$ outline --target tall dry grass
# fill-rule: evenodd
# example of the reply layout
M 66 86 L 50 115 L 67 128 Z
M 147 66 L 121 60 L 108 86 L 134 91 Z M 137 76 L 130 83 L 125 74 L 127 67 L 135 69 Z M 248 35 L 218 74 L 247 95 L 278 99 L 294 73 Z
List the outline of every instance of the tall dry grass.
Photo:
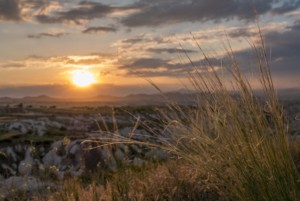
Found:
M 227 200 L 241 200 L 250 201 L 263 200 L 267 201 L 300 200 L 298 175 L 289 150 L 288 132 L 282 109 L 278 101 L 270 70 L 270 64 L 262 34 L 259 29 L 260 44 L 252 43 L 253 51 L 256 57 L 259 80 L 264 94 L 264 98 L 258 98 L 252 88 L 251 84 L 243 74 L 230 45 L 226 48 L 230 62 L 228 69 L 233 80 L 231 88 L 225 85 L 225 81 L 220 74 L 216 72 L 210 57 L 203 53 L 206 63 L 206 67 L 213 73 L 203 74 L 200 67 L 195 66 L 195 73 L 190 74 L 190 79 L 197 94 L 197 107 L 187 112 L 176 105 L 171 105 L 172 109 L 179 115 L 176 119 L 165 114 L 169 127 L 169 131 L 172 136 L 172 141 L 164 144 L 168 150 L 172 150 L 179 157 L 189 162 L 191 168 L 207 176 L 208 181 L 217 188 Z M 232 88 L 239 93 L 232 95 Z M 199 49 L 203 52 L 200 45 Z
M 183 200 L 198 201 L 222 201 L 217 190 L 212 187 L 207 185 L 204 180 L 199 180 L 199 175 L 192 171 L 187 165 L 176 162 L 172 161 L 167 164 L 155 164 L 149 165 L 145 168 L 140 170 L 129 168 L 116 173 L 114 175 L 105 185 L 98 185 L 94 182 L 92 182 L 84 188 L 75 178 L 65 182 L 65 188 L 61 191 L 44 200 L 53 201 L 100 201 L 98 200 L 109 201 L 111 200 L 116 201 L 157 201 L 166 200 L 179 201 Z M 42 200 L 40 197 L 36 200 Z

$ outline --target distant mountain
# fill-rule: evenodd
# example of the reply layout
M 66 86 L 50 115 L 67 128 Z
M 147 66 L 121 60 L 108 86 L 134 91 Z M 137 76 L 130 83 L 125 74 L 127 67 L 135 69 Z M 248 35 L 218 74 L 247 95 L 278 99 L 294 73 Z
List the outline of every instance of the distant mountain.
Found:
M 176 92 L 171 92 L 152 94 L 135 94 L 129 95 L 123 98 L 124 101 L 131 103 L 138 103 L 149 104 L 153 103 L 155 104 L 162 103 L 166 103 L 172 101 L 180 103 L 192 103 L 195 98 L 195 94 L 191 93 L 186 93 L 188 92 L 183 93 L 175 91 Z
M 300 97 L 300 89 L 298 88 L 289 88 L 287 89 L 282 89 L 277 91 L 279 99 L 284 100 L 289 100 L 298 99 L 299 101 Z
M 45 95 L 42 95 L 38 96 L 32 96 L 34 97 L 28 96 L 24 97 L 20 99 L 20 101 L 24 101 L 29 102 L 27 101 L 42 102 L 54 102 L 60 100 L 56 98 L 55 98 Z
M 32 96 L 27 96 L 22 98 L 0 97 L 0 103 L 4 104 L 7 103 L 22 103 L 20 102 L 29 103 L 53 103 L 58 102 L 63 103 L 76 102 L 80 103 L 89 102 L 102 103 L 100 102 L 107 103 L 119 103 L 123 104 L 140 103 L 144 104 L 159 103 L 164 103 L 169 101 L 184 102 L 189 102 L 193 101 L 196 97 L 196 93 L 187 89 L 179 89 L 179 90 L 162 93 L 148 94 L 142 94 L 144 93 L 136 94 L 131 94 L 123 97 L 119 96 L 115 96 L 99 94 L 99 95 L 93 97 L 75 98 L 57 98 L 46 95 Z M 289 88 L 277 90 L 278 95 L 281 100 L 287 99 L 300 99 L 300 88 Z M 263 91 L 259 90 L 255 90 L 255 94 L 259 96 L 263 96 Z M 238 94 L 238 92 L 233 91 L 232 95 Z M 199 93 L 197 96 L 202 96 Z
M 131 94 L 127 96 L 122 97 L 106 95 L 98 95 L 94 97 L 88 98 L 56 98 L 45 95 L 35 96 L 28 96 L 21 98 L 0 97 L 0 102 L 3 104 L 8 103 L 6 104 L 13 103 L 20 103 L 35 104 L 33 103 L 42 104 L 56 104 L 54 103 L 63 104 L 72 103 L 76 104 L 76 103 L 80 104 L 89 103 L 103 103 L 122 104 L 122 105 L 126 104 L 130 105 L 131 104 L 143 104 L 141 105 L 150 104 L 159 104 L 168 102 L 173 101 L 180 103 L 189 103 L 194 100 L 195 94 L 189 93 L 185 90 L 177 91 L 163 93 L 149 94 Z
M 122 99 L 122 97 L 113 96 L 107 95 L 97 95 L 99 96 L 94 96 L 96 97 L 85 99 L 90 101 L 105 102 L 113 102 L 118 101 Z
M 0 97 L 0 102 L 6 102 L 13 101 L 13 98 L 7 97 Z

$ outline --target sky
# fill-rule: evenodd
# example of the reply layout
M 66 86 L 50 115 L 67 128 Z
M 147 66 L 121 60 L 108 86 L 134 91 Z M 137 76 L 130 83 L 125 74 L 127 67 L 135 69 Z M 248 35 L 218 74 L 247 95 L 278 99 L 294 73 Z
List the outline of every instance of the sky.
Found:
M 257 61 L 250 44 L 256 44 L 258 37 L 258 22 L 262 30 L 271 63 L 271 71 L 277 88 L 300 88 L 300 0 L 142 0 L 88 0 L 84 1 L 76 0 L 0 0 L 0 96 L 8 96 L 15 97 L 45 95 L 60 97 L 91 97 L 101 94 L 122 96 L 137 93 L 153 93 L 157 90 L 149 84 L 149 80 L 161 87 L 164 91 L 177 90 L 188 84 L 188 75 L 197 69 L 205 74 L 209 72 L 202 54 L 199 50 L 197 42 L 206 54 L 210 56 L 216 71 L 223 72 L 227 69 L 226 63 L 227 55 L 225 47 L 232 46 L 242 71 L 249 74 L 249 80 L 253 79 L 253 85 L 257 84 L 250 68 L 255 68 Z M 95 78 L 95 83 L 87 87 L 77 87 L 72 82 L 72 74 L 77 71 L 91 72 Z M 194 67 L 188 59 L 192 60 Z

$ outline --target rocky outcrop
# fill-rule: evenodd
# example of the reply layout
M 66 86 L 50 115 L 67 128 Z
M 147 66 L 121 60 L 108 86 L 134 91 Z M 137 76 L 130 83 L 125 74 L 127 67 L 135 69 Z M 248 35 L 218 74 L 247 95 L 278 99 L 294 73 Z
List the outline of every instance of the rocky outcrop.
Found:
M 10 144 L 0 146 L 0 196 L 0 200 L 9 197 L 13 191 L 22 191 L 31 194 L 36 192 L 40 192 L 46 188 L 56 189 L 58 187 L 50 183 L 40 182 L 42 181 L 62 180 L 68 177 L 80 176 L 84 173 L 99 171 L 104 171 L 115 172 L 119 167 L 130 166 L 142 166 L 151 160 L 160 161 L 166 160 L 169 157 L 167 153 L 157 148 L 151 148 L 142 143 L 122 143 L 107 145 L 107 140 L 105 143 L 101 141 L 101 138 L 94 137 L 90 139 L 60 140 L 56 141 L 51 144 Z
M 151 160 L 162 161 L 168 159 L 168 154 L 160 149 L 148 147 L 142 143 L 134 144 L 123 144 L 125 143 L 111 145 L 109 146 L 101 142 L 101 140 L 97 140 L 86 141 L 86 139 L 76 139 L 78 140 L 68 141 L 61 140 L 53 142 L 51 145 L 39 145 L 36 147 L 33 145 L 20 144 L 12 145 L 0 148 L 1 155 L 0 156 L 0 176 L 6 178 L 13 176 L 44 176 L 48 174 L 52 179 L 63 179 L 66 175 L 77 176 L 86 171 L 90 172 L 98 170 L 100 168 L 106 171 L 115 171 L 119 166 L 140 164 L 140 161 L 147 161 Z
M 9 132 L 17 132 L 21 134 L 34 134 L 40 136 L 42 136 L 47 132 L 48 128 L 52 127 L 59 128 L 63 126 L 59 123 L 54 121 L 51 121 L 47 118 L 40 118 L 38 119 L 16 119 L 9 121 L 0 123 L 0 129 Z

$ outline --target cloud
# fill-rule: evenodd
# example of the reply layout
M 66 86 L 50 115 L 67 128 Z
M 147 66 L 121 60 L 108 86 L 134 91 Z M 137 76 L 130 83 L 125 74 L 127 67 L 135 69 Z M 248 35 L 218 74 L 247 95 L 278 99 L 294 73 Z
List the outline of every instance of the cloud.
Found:
M 64 63 L 65 65 L 80 66 L 91 66 L 104 65 L 108 65 L 109 67 L 109 63 L 113 62 L 115 60 L 113 55 L 106 54 L 106 55 L 101 54 L 95 55 L 97 54 L 90 54 L 92 55 L 81 56 L 77 56 L 73 57 L 71 56 L 64 58 Z
M 195 53 L 198 51 L 187 49 L 171 48 L 150 48 L 146 50 L 149 52 L 158 54 L 165 53 L 173 54 L 176 53 Z
M 84 34 L 91 33 L 101 33 L 112 32 L 116 32 L 117 30 L 117 28 L 113 27 L 108 27 L 101 26 L 97 27 L 90 27 L 82 31 L 82 33 L 86 33 Z
M 227 31 L 228 36 L 232 38 L 245 37 L 252 37 L 257 35 L 257 32 L 254 31 L 246 28 L 241 28 L 233 30 L 232 30 L 228 32 Z
M 194 68 L 193 66 L 183 54 L 176 57 L 169 57 L 161 56 L 162 53 L 168 53 L 172 54 L 177 52 L 178 50 L 183 53 L 183 49 L 173 48 L 166 48 L 166 44 L 158 44 L 150 37 L 144 36 L 125 40 L 124 40 L 119 43 L 121 48 L 126 53 L 124 59 L 120 59 L 119 70 L 125 70 L 127 76 L 138 76 L 145 77 L 158 76 L 181 77 L 185 77 L 187 72 L 193 72 Z M 271 26 L 263 28 L 263 34 L 265 38 L 267 51 L 270 52 L 271 58 L 271 67 L 272 71 L 276 76 L 281 75 L 291 76 L 300 74 L 300 60 L 299 56 L 300 48 L 300 41 L 298 40 L 300 33 L 300 21 L 298 20 L 289 26 L 276 28 Z M 248 73 L 254 70 L 254 72 L 258 61 L 252 48 L 245 43 L 243 48 L 233 46 L 236 58 L 241 67 L 242 72 Z M 235 29 L 229 29 L 227 35 L 234 40 L 238 39 L 240 37 L 250 37 L 256 44 L 258 34 L 256 29 L 249 27 L 250 28 Z M 231 62 L 224 49 L 221 54 L 219 54 L 212 59 L 212 65 L 218 70 L 224 67 L 229 67 Z M 207 64 L 205 60 L 197 58 L 198 55 L 192 55 L 193 65 L 201 69 L 201 72 L 209 72 L 206 68 Z M 188 46 L 187 50 L 193 52 L 192 46 Z M 214 54 L 211 49 L 207 49 L 210 53 Z M 136 44 L 130 47 L 130 43 Z M 128 57 L 129 53 L 134 56 Z M 141 55 L 136 56 L 135 52 Z M 201 43 L 201 45 L 206 45 L 206 43 Z M 203 48 L 206 53 L 205 48 Z
M 154 37 L 149 35 L 143 34 L 142 34 L 133 38 L 129 38 L 120 40 L 116 43 L 113 45 L 118 46 L 120 46 L 125 47 L 125 48 L 130 46 L 143 44 L 143 46 L 151 45 L 149 44 L 155 45 L 159 45 L 165 43 L 169 43 L 171 42 L 167 39 L 163 37 Z
M 140 0 L 135 4 L 140 7 L 140 11 L 132 14 L 124 18 L 122 21 L 123 24 L 130 27 L 145 26 L 156 26 L 164 24 L 186 22 L 197 22 L 210 21 L 229 20 L 233 19 L 244 20 L 251 20 L 255 18 L 257 14 L 264 14 L 271 10 L 272 6 L 273 0 L 267 0 L 263 1 L 259 0 L 248 1 L 242 0 L 225 0 L 227 1 L 213 0 L 208 1 L 206 0 L 192 0 L 188 1 L 166 0 L 156 0 L 152 1 L 144 0 Z
M 204 22 L 211 21 L 218 22 L 222 20 L 230 20 L 234 19 L 247 21 L 255 19 L 257 15 L 261 15 L 271 13 L 278 15 L 292 11 L 300 7 L 300 0 L 250 0 L 252 1 L 244 0 L 222 0 L 224 1 L 216 0 L 191 0 L 187 1 L 169 0 L 155 0 L 151 1 L 147 0 L 139 0 L 133 5 L 140 9 L 136 12 L 124 17 L 121 21 L 123 24 L 129 27 L 148 26 L 155 26 L 185 22 Z M 276 6 L 280 1 L 282 5 Z
M 21 20 L 19 5 L 19 0 L 0 0 L 0 20 L 4 20 L 19 21 Z
M 300 28 L 300 20 L 296 20 L 298 21 L 295 21 L 293 25 L 288 27 L 289 28 L 292 30 L 295 30 L 293 31 L 298 30 L 299 32 Z
M 42 14 L 42 13 L 46 14 L 52 10 L 52 8 L 57 7 L 59 3 L 59 0 L 55 0 L 51 1 L 47 0 L 0 0 L 0 20 L 7 21 L 23 21 L 27 19 L 28 18 L 30 18 L 37 13 Z
M 1 65 L 2 68 L 22 68 L 26 67 L 26 65 L 19 63 L 9 63 Z
M 291 28 L 284 32 L 276 32 L 278 31 L 271 32 L 265 35 L 266 39 L 266 43 L 269 48 L 271 48 L 272 52 L 272 64 L 274 68 L 275 71 L 282 73 L 289 73 L 291 74 L 296 73 L 300 73 L 300 65 L 299 67 L 300 59 L 299 55 L 300 49 L 300 45 L 299 34 L 300 36 L 299 22 L 296 22 Z
M 44 37 L 59 38 L 62 36 L 67 35 L 69 34 L 67 33 L 41 33 L 37 34 L 30 34 L 26 37 L 34 39 L 40 39 Z
M 54 12 L 50 15 L 37 15 L 36 18 L 38 22 L 43 23 L 70 23 L 81 24 L 85 21 L 107 17 L 108 15 L 121 10 L 125 10 L 129 8 L 123 7 L 124 8 L 119 7 L 115 7 L 96 2 L 81 1 L 77 6 L 78 7 L 65 11 L 60 11 Z
M 191 0 L 187 1 L 169 0 L 139 0 L 134 3 L 120 6 L 116 6 L 95 1 L 82 1 L 78 3 L 70 1 L 55 0 L 51 1 L 47 0 L 0 0 L 0 20 L 4 20 L 19 21 L 30 18 L 34 16 L 37 21 L 41 23 L 69 23 L 82 24 L 87 21 L 104 18 L 111 18 L 115 20 L 120 20 L 122 24 L 128 27 L 149 26 L 156 26 L 165 24 L 187 22 L 199 22 L 227 20 L 237 19 L 238 20 L 252 20 L 258 15 L 269 13 L 277 15 L 292 11 L 299 8 L 300 4 L 300 0 L 250 0 L 209 0 Z
M 117 59 L 116 55 L 104 53 L 91 53 L 93 54 L 81 55 L 56 56 L 52 56 L 46 57 L 48 56 L 31 55 L 25 58 L 17 60 L 14 60 L 1 64 L 0 65 L 1 68 L 29 68 L 33 69 L 38 68 L 36 69 L 51 68 L 55 69 L 62 68 L 76 68 L 89 67 L 94 68 L 101 67 L 101 70 L 112 69 L 117 65 Z
M 298 0 L 291 0 L 287 1 L 284 1 L 281 6 L 277 7 L 275 7 L 272 11 L 273 14 L 283 14 L 288 12 L 293 11 L 299 8 L 300 6 L 300 1 Z
M 216 71 L 222 69 L 221 63 L 221 59 L 217 59 L 213 58 L 210 60 L 212 66 L 208 65 L 205 59 L 194 60 L 192 64 L 190 61 L 175 61 L 171 59 L 167 59 L 155 58 L 144 58 L 134 59 L 131 61 L 127 61 L 127 63 L 122 63 L 118 68 L 122 70 L 126 70 L 126 76 L 149 77 L 157 77 L 161 76 L 174 77 L 186 77 L 189 72 L 193 72 L 197 68 L 199 72 L 207 73 L 212 71 L 211 67 L 213 67 Z
M 142 58 L 135 60 L 125 68 L 136 69 L 150 69 L 164 67 L 170 66 L 168 62 L 169 62 L 168 60 L 156 58 Z
M 283 31 L 278 31 L 274 30 L 263 33 L 267 52 L 270 60 L 271 68 L 272 73 L 276 76 L 284 76 L 284 75 L 292 77 L 300 74 L 300 65 L 299 67 L 300 59 L 299 55 L 300 49 L 300 41 L 298 40 L 300 33 L 299 26 L 300 22 L 296 21 L 293 26 L 289 26 Z M 249 72 L 249 68 L 255 67 L 258 63 L 255 51 L 251 47 L 239 51 L 235 51 L 234 55 L 235 55 L 238 62 L 243 72 Z M 228 59 L 226 55 L 219 59 L 225 61 L 227 60 L 227 64 L 229 64 Z M 256 44 L 256 47 L 259 47 L 259 44 Z

